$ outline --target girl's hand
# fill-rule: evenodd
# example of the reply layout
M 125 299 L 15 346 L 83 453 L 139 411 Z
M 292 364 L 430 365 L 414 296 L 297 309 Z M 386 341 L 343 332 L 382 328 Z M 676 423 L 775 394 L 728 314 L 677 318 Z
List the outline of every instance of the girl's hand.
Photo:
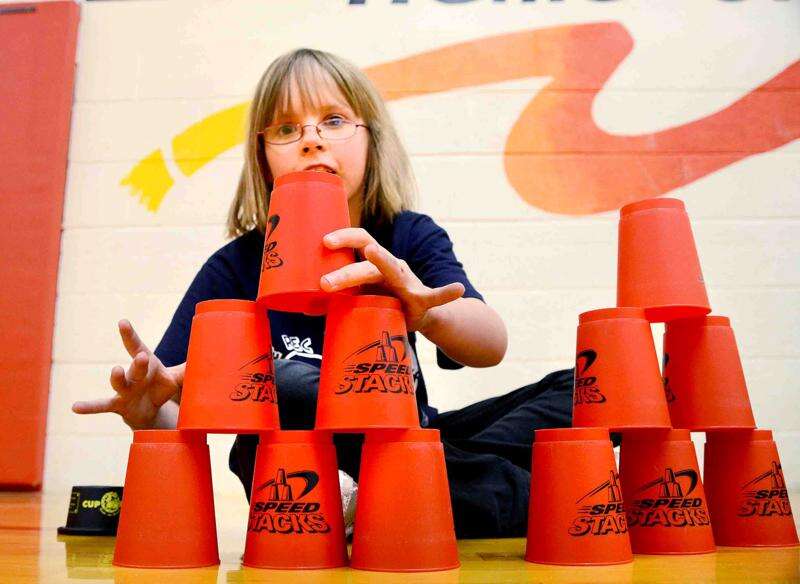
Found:
M 378 244 L 370 234 L 362 228 L 344 228 L 328 234 L 323 238 L 323 244 L 329 249 L 354 248 L 366 259 L 346 266 L 322 276 L 320 285 L 325 292 L 334 292 L 363 284 L 379 284 L 386 288 L 402 302 L 405 313 L 408 331 L 424 330 L 430 318 L 430 309 L 448 303 L 461 297 L 465 290 L 462 283 L 453 283 L 437 288 L 431 288 L 424 285 L 404 261 L 395 257 L 387 250 Z
M 111 397 L 73 403 L 72 409 L 75 413 L 88 414 L 112 412 L 119 414 L 132 429 L 150 429 L 156 427 L 156 420 L 160 407 L 181 390 L 186 363 L 172 367 L 165 367 L 161 362 L 140 339 L 129 321 L 121 320 L 118 324 L 123 344 L 133 360 L 126 372 L 122 367 L 116 366 L 111 370 L 110 383 L 117 395 Z

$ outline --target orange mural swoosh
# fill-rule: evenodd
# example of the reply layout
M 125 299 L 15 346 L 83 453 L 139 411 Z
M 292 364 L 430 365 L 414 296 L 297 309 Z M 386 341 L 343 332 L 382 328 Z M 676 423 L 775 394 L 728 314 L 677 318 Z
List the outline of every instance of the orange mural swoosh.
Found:
M 469 87 L 533 77 L 552 77 L 552 81 L 534 96 L 512 128 L 503 153 L 506 173 L 512 186 L 526 202 L 545 211 L 567 214 L 589 214 L 616 209 L 629 202 L 665 194 L 751 155 L 772 150 L 800 137 L 800 61 L 795 61 L 782 72 L 717 113 L 662 131 L 632 136 L 608 134 L 597 126 L 590 111 L 596 96 L 633 47 L 633 40 L 623 25 L 613 22 L 563 26 L 512 33 L 457 44 L 364 69 L 388 101 Z M 248 103 L 241 103 L 202 120 L 173 138 L 173 152 L 179 169 L 188 176 L 243 139 L 242 126 Z M 160 149 L 141 160 L 123 180 L 151 211 L 155 211 L 174 182 L 164 162 Z
M 754 154 L 769 151 L 800 137 L 800 61 L 796 61 L 782 72 L 721 111 L 686 124 L 658 132 L 632 136 L 612 135 L 596 126 L 591 109 L 595 97 L 634 45 L 626 29 L 618 23 L 595 23 L 513 33 L 462 43 L 367 69 L 368 74 L 388 100 L 537 76 L 549 76 L 554 79 L 532 99 L 512 128 L 504 152 L 505 167 L 510 183 L 527 203 L 547 211 L 568 214 L 587 214 L 616 209 L 633 201 L 661 195 Z M 414 87 L 413 93 L 402 89 Z

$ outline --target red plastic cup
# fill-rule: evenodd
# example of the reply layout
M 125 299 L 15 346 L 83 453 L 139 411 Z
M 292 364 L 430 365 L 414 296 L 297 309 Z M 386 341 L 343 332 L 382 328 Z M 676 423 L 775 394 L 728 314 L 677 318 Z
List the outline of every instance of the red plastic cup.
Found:
M 717 545 L 743 547 L 777 547 L 798 545 L 798 538 L 787 490 L 776 445 L 769 430 L 757 429 L 753 430 L 708 432 L 705 447 L 704 478 L 714 534 Z
M 320 289 L 320 277 L 355 261 L 353 249 L 328 250 L 321 241 L 325 235 L 339 229 L 350 227 L 349 209 L 343 180 L 337 175 L 311 171 L 302 171 L 287 174 L 276 178 L 270 200 L 258 295 L 258 301 L 275 310 L 319 315 L 325 314 L 330 295 Z
M 351 566 L 356 569 L 377 571 L 408 572 L 449 570 L 459 566 L 458 553 L 443 450 L 438 430 L 419 429 L 367 432 L 362 452 L 352 549 Z
M 181 403 L 177 425 L 179 429 L 224 433 L 255 432 L 279 428 L 279 421 L 269 323 L 265 309 L 254 302 L 241 300 L 211 300 L 198 303 L 192 323 Z
M 533 449 L 528 531 L 525 558 L 528 562 L 563 565 L 598 565 L 627 563 L 633 561 L 620 484 L 608 430 L 603 428 L 536 429 Z
M 326 323 L 316 416 L 316 428 L 342 431 L 383 428 L 403 428 L 420 427 L 412 370 L 412 350 L 408 342 L 404 314 L 399 301 L 394 297 L 369 295 L 355 296 L 335 295 L 330 303 Z
M 722 429 L 754 429 L 755 424 L 735 337 L 728 318 L 723 316 L 708 316 L 698 318 L 677 320 L 667 323 L 664 338 L 664 381 L 672 423 L 674 427 L 703 431 Z
M 274 431 L 261 434 L 256 456 L 246 543 L 242 564 L 253 567 L 291 570 L 332 568 L 346 566 L 347 560 L 344 523 L 335 450 L 330 433 L 315 431 Z
M 659 431 L 626 433 L 623 437 L 620 460 L 620 474 L 633 552 L 647 554 L 697 554 L 714 552 L 715 548 L 709 513 L 694 447 L 688 430 Z
M 641 308 L 607 308 L 582 313 L 579 319 L 573 403 L 573 427 L 605 427 L 615 430 L 638 429 L 667 429 L 671 427 L 659 366 L 649 322 L 645 318 Z
M 654 198 L 626 205 L 620 209 L 618 256 L 617 305 L 623 307 L 643 307 L 650 322 L 663 322 L 679 318 L 702 316 L 711 311 L 708 299 L 689 219 L 682 200 L 668 198 Z
M 114 554 L 113 565 L 146 568 L 180 568 L 201 567 L 219 564 L 209 451 L 204 434 L 174 430 L 136 430 L 130 450 L 124 490 L 125 498 L 121 511 Z

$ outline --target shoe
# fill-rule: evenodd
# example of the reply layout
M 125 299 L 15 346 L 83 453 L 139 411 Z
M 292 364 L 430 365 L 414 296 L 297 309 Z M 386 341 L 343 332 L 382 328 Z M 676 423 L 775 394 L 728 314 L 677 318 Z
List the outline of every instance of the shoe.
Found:
M 343 471 L 339 469 L 339 482 L 341 494 L 342 506 L 345 528 L 345 533 L 348 538 L 352 536 L 358 489 L 356 481 L 349 475 Z

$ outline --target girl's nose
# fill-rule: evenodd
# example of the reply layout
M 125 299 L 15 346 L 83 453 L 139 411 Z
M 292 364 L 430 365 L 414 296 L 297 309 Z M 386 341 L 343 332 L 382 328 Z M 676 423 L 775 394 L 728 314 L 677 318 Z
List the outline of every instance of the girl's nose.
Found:
M 302 127 L 301 145 L 304 153 L 308 153 L 314 149 L 319 150 L 323 150 L 323 141 L 319 134 L 316 126 L 309 124 Z

